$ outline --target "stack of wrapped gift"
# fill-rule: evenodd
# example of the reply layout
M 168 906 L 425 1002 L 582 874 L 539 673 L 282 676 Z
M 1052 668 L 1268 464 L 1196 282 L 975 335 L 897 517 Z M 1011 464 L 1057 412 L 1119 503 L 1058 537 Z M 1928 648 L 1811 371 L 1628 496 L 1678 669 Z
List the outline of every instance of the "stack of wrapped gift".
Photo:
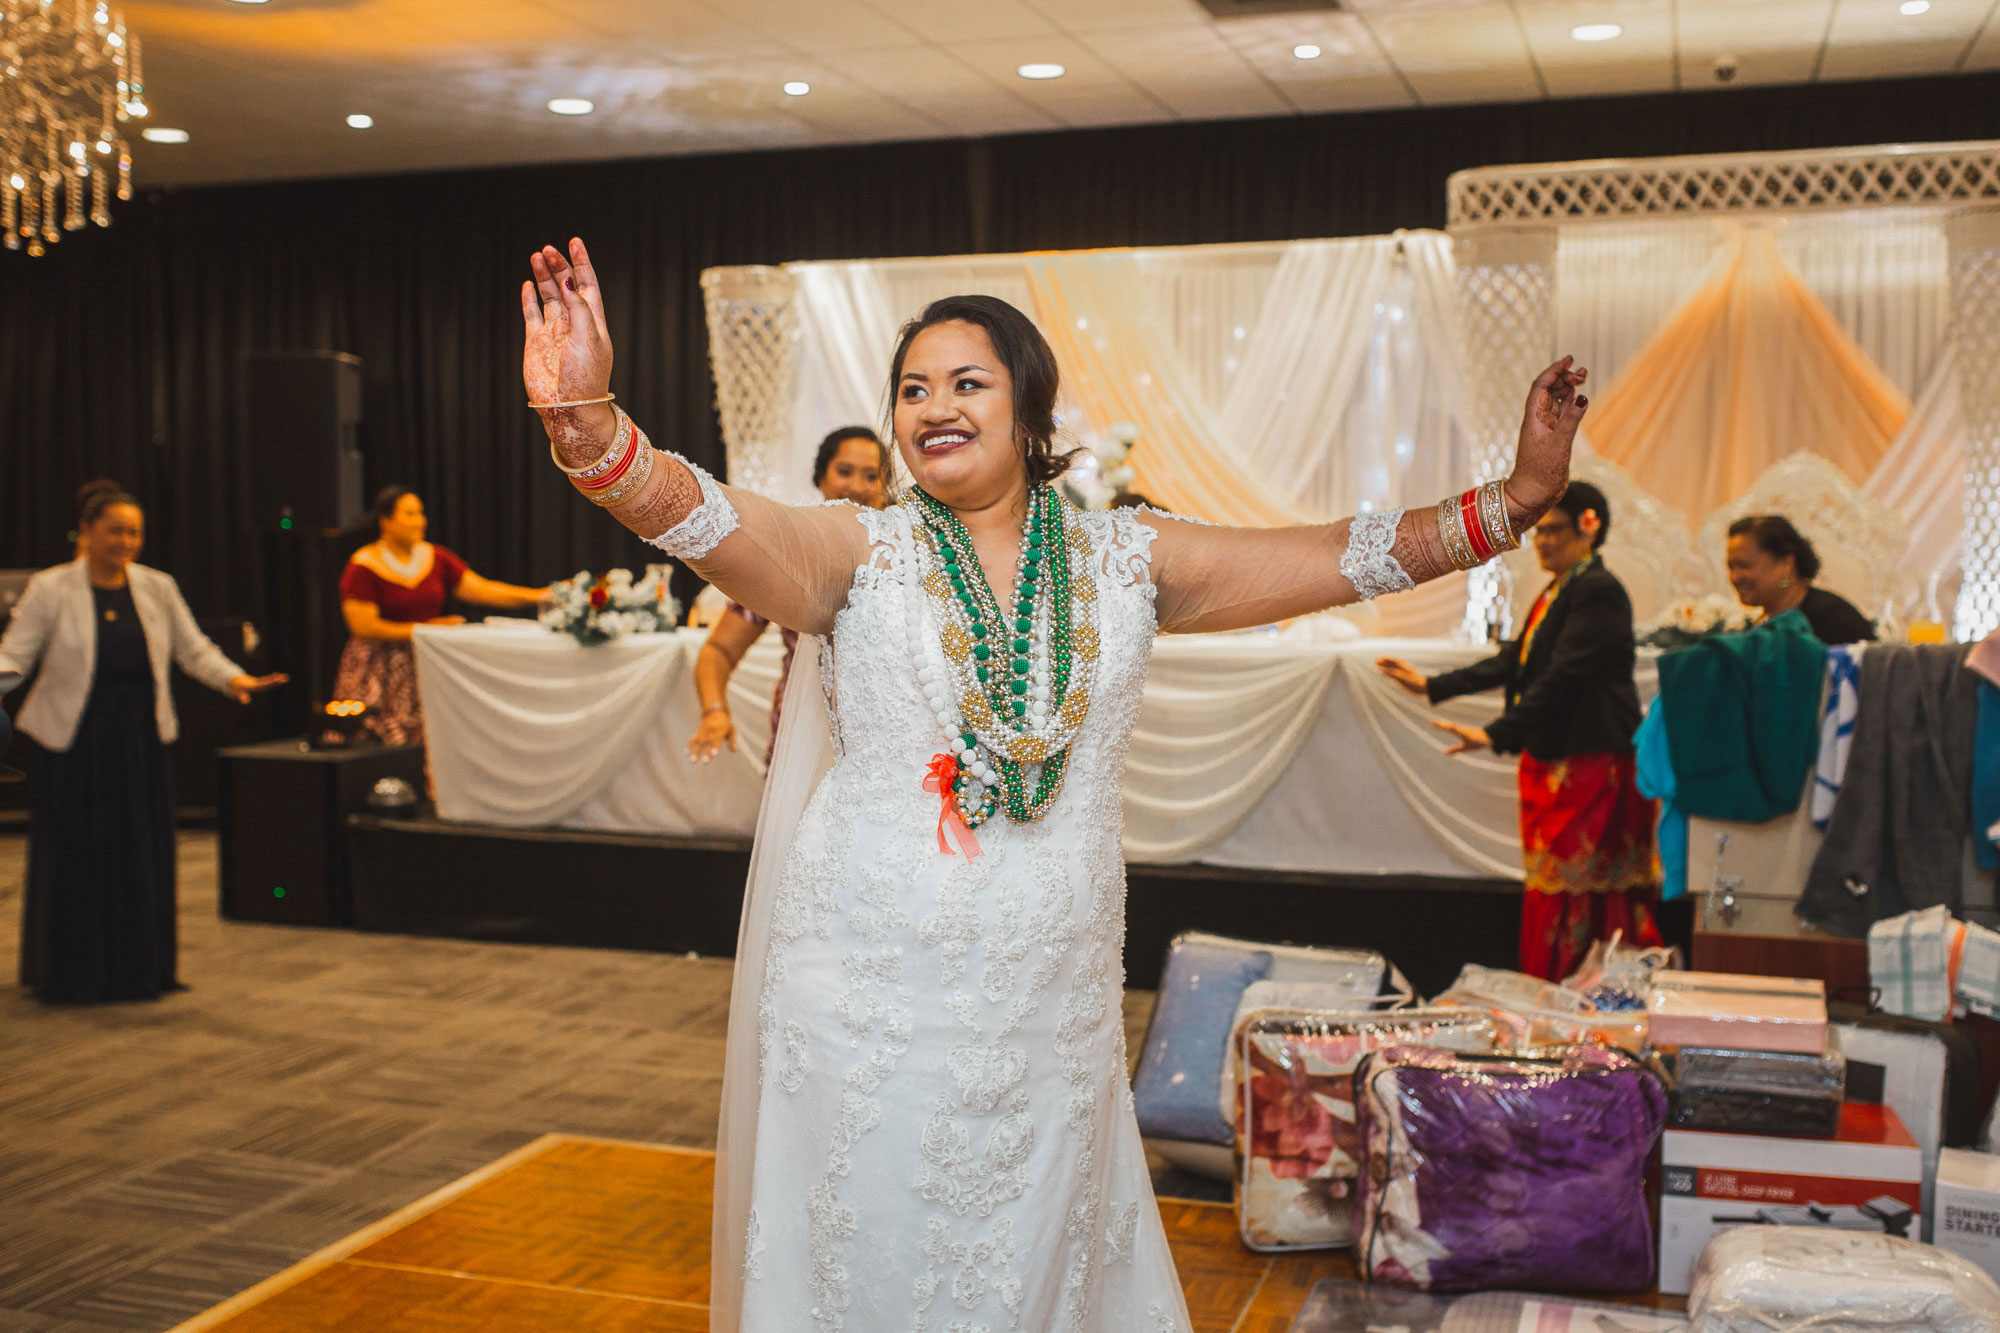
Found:
M 1664 970 L 1656 975 L 1648 998 L 1649 1038 L 1655 1050 L 1675 1051 L 1676 1084 L 1670 1120 L 1677 1127 L 1800 1137 L 1829 1137 L 1836 1132 L 1845 1091 L 1845 1062 L 1827 1020 L 1823 983 L 1817 980 Z

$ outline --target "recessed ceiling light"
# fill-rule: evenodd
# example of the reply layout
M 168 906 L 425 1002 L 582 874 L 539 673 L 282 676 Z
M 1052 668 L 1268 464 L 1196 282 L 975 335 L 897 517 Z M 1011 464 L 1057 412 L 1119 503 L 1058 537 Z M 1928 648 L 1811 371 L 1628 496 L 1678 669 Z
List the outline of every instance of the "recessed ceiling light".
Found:
M 236 3 L 244 4 L 257 5 L 267 3 L 267 0 L 235 0 Z
M 588 99 L 564 97 L 552 99 L 547 103 L 547 109 L 558 115 L 579 116 L 590 114 L 595 110 L 594 103 Z
M 1905 0 L 1899 7 L 1899 12 L 1906 16 L 1916 16 L 1928 12 L 1931 7 L 1930 0 Z
M 351 128 L 359 130 L 371 129 L 375 123 L 371 115 L 357 113 L 348 115 L 345 123 Z
M 1017 74 L 1021 77 L 1033 80 L 1047 80 L 1063 77 L 1066 73 L 1066 68 L 1059 63 L 1045 62 L 1032 62 L 1020 65 L 1017 69 Z
M 782 90 L 787 96 L 802 97 L 810 93 L 811 87 L 808 82 L 794 80 L 785 83 Z
M 1571 35 L 1573 39 L 1584 42 L 1595 42 L 1613 39 L 1622 34 L 1622 27 L 1614 23 L 1596 23 L 1580 25 L 1572 28 Z
M 190 137 L 187 131 L 180 129 L 160 127 L 148 127 L 142 131 L 142 137 L 149 142 L 168 144 L 183 144 L 188 142 Z
M 1294 57 L 1301 60 L 1310 60 L 1319 58 L 1322 54 L 1322 50 L 1320 46 L 1310 43 L 1305 43 L 1294 46 L 1292 50 Z

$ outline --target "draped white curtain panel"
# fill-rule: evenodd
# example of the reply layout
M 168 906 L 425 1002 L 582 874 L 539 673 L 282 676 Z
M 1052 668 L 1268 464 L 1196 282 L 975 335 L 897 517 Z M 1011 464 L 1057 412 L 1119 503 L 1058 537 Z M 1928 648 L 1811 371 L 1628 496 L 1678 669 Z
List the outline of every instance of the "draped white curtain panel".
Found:
M 1301 871 L 1519 877 L 1520 853 L 1513 760 L 1486 755 L 1445 757 L 1449 738 L 1429 725 L 1434 716 L 1481 725 L 1498 711 L 1497 695 L 1461 699 L 1434 710 L 1380 676 L 1372 663 L 1385 653 L 1406 658 L 1426 672 L 1464 665 L 1487 651 L 1433 640 L 1364 640 L 1338 617 L 1312 617 L 1284 631 L 1162 638 L 1157 645 L 1126 772 L 1124 847 L 1130 860 L 1157 864 L 1195 862 Z M 420 628 L 415 643 L 440 813 L 447 819 L 522 827 L 568 827 L 688 837 L 748 838 L 756 823 L 769 704 L 781 657 L 778 635 L 768 634 L 747 653 L 729 688 L 741 748 L 697 769 L 684 755 L 699 716 L 691 665 L 706 635 L 698 631 L 638 636 L 590 648 L 518 621 L 465 629 Z M 1642 693 L 1651 696 L 1654 675 L 1649 660 L 1639 670 Z M 818 698 L 789 696 L 798 706 L 819 708 Z
M 1450 241 L 1439 232 L 1406 232 L 1386 237 L 1066 254 L 794 264 L 800 336 L 788 456 L 779 469 L 794 479 L 788 498 L 807 499 L 812 453 L 824 432 L 842 424 L 883 422 L 888 362 L 899 326 L 934 298 L 963 292 L 997 295 L 1041 322 L 1056 316 L 1037 302 L 1031 264 L 1042 269 L 1042 288 L 1132 295 L 1093 303 L 1091 335 L 1118 350 L 1121 364 L 1132 368 L 1136 397 L 1161 404 L 1211 448 L 1312 518 L 1327 519 L 1408 503 L 1427 503 L 1465 483 L 1471 467 L 1464 432 Z M 1391 599 L 1359 616 L 1365 627 L 1412 635 L 1443 634 L 1461 618 L 1463 596 L 1429 589 L 1428 595 Z M 1070 437 L 1088 446 L 1113 422 L 1067 393 L 1060 412 Z
M 936 297 L 969 291 L 1002 297 L 1039 321 L 1082 318 L 1082 309 L 1050 309 L 1052 292 L 1088 293 L 1089 333 L 1136 382 L 1136 401 L 1155 405 L 1263 492 L 1283 496 L 1303 517 L 1325 519 L 1407 503 L 1427 503 L 1470 480 L 1451 241 L 1439 232 L 1405 232 L 1385 237 L 1120 251 L 796 264 L 800 339 L 786 472 L 795 498 L 809 498 L 810 459 L 820 436 L 838 424 L 883 422 L 887 362 L 899 326 Z M 1964 439 L 1949 348 L 1946 240 L 1938 219 L 1881 209 L 1866 214 L 1594 224 L 1563 229 L 1557 253 L 1557 345 L 1591 367 L 1600 392 L 1701 283 L 1743 226 L 1771 229 L 1782 258 L 1917 409 L 1890 455 L 1863 488 L 1902 517 L 1913 537 L 1898 573 L 1902 613 L 1920 616 L 1933 596 L 1948 604 L 1958 579 Z M 1350 613 L 1367 633 L 1418 636 L 1449 634 L 1461 618 L 1462 583 L 1454 578 Z M 1112 423 L 1074 395 L 1061 408 L 1070 435 L 1089 445 Z M 1707 589 L 1661 584 L 1642 616 L 1675 595 Z

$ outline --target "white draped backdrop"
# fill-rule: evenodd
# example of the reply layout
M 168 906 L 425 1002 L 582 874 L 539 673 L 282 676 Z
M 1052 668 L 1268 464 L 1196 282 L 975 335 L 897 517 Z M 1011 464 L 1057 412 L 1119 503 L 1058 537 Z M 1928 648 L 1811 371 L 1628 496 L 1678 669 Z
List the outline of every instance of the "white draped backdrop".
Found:
M 1168 507 L 1224 522 L 1308 521 L 1437 498 L 1476 476 L 1453 241 L 1439 232 L 1402 232 L 1394 236 L 1187 248 L 797 264 L 759 272 L 765 312 L 774 283 L 786 308 L 785 365 L 745 377 L 742 363 L 778 353 L 717 339 L 716 368 L 725 413 L 739 386 L 773 386 L 787 398 L 767 441 L 730 433 L 732 465 L 805 499 L 813 447 L 833 425 L 882 422 L 886 364 L 899 325 L 936 296 L 988 292 L 1027 310 L 1054 342 L 1066 376 L 1063 422 L 1078 443 L 1093 444 L 1114 421 L 1138 426 L 1138 488 Z M 1748 255 L 1769 256 L 1783 290 L 1772 297 L 1768 273 L 1729 292 L 1734 322 L 1714 335 L 1788 342 L 1786 319 L 1821 322 L 1846 351 L 1814 362 L 1814 348 L 1765 347 L 1769 366 L 1799 370 L 1797 384 L 1758 385 L 1760 419 L 1802 422 L 1736 441 L 1732 468 L 1749 480 L 1695 513 L 1679 502 L 1679 476 L 1709 441 L 1679 437 L 1620 468 L 1621 446 L 1582 453 L 1579 474 L 1605 484 L 1619 513 L 1607 556 L 1630 583 L 1643 618 L 1675 598 L 1725 590 L 1717 541 L 1702 541 L 1703 520 L 1752 495 L 1812 515 L 1806 531 L 1834 553 L 1825 580 L 1876 616 L 1948 620 L 1959 577 L 1967 433 L 1950 336 L 1949 260 L 1944 213 L 1881 209 L 1746 217 L 1700 216 L 1563 226 L 1553 233 L 1553 341 L 1593 369 L 1594 395 L 1614 399 L 1686 351 L 1657 342 Z M 1895 435 L 1879 458 L 1816 440 L 1809 412 L 1844 375 L 1880 384 Z M 1459 627 L 1466 584 L 1456 577 L 1349 614 L 1368 633 L 1441 636 Z M 1541 582 L 1525 555 L 1513 562 L 1515 598 L 1530 598 Z M 1791 452 L 1823 453 L 1835 469 L 1777 471 Z M 722 283 L 710 285 L 712 326 L 728 327 L 729 299 Z M 1760 318 L 1758 300 L 1807 306 Z

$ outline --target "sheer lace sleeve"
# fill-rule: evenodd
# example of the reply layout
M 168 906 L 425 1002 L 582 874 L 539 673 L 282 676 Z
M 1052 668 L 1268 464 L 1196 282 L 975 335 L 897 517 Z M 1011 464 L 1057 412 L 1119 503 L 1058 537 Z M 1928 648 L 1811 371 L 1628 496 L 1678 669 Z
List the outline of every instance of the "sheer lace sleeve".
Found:
M 1165 632 L 1199 632 L 1251 627 L 1411 588 L 1448 570 L 1431 509 L 1390 510 L 1332 524 L 1263 529 L 1218 527 L 1149 512 L 1144 519 L 1156 528 L 1151 567 L 1159 625 Z
M 658 479 L 613 514 L 647 541 L 679 559 L 742 606 L 782 626 L 805 633 L 827 634 L 845 601 L 857 567 L 869 557 L 868 535 L 852 506 L 792 506 L 718 482 L 704 470 L 671 452 L 655 451 L 654 469 Z

